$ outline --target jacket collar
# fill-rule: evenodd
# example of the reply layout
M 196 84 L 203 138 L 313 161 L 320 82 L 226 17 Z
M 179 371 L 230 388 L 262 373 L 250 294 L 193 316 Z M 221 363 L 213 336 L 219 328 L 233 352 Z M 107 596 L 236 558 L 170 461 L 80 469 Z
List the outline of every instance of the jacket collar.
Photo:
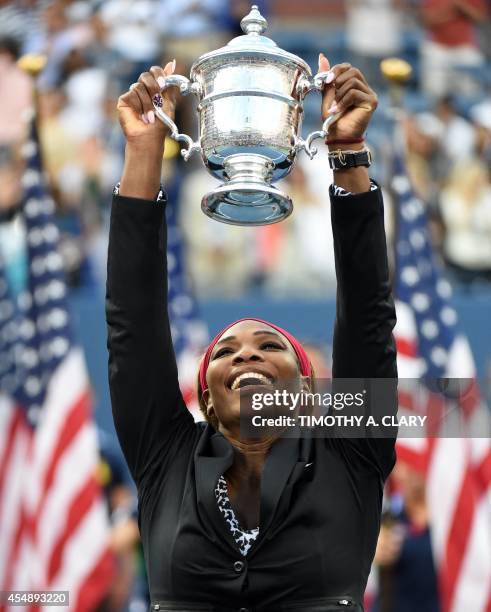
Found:
M 238 548 L 225 521 L 218 508 L 215 495 L 215 487 L 219 478 L 232 465 L 234 453 L 231 443 L 220 433 L 215 431 L 209 424 L 205 429 L 195 451 L 194 459 L 198 512 L 206 515 L 211 524 L 210 537 L 215 541 L 225 542 L 237 552 Z M 261 497 L 259 535 L 248 555 L 249 556 L 259 548 L 267 535 L 274 518 L 283 493 L 288 482 L 302 477 L 305 465 L 310 456 L 311 438 L 289 437 L 281 437 L 273 444 L 266 459 L 261 482 Z

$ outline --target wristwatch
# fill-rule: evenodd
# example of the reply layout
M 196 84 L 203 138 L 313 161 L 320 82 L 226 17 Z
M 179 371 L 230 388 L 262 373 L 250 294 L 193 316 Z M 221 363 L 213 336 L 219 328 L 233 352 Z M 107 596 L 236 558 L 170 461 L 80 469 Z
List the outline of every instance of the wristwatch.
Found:
M 347 151 L 339 150 L 330 152 L 328 156 L 330 168 L 334 170 L 345 170 L 351 168 L 362 166 L 367 167 L 371 166 L 372 158 L 371 153 L 369 149 L 366 148 L 359 151 L 345 150 Z
M 161 183 L 159 191 L 155 199 L 156 203 L 162 202 L 166 203 L 167 201 L 167 195 Z M 119 195 L 120 186 L 120 182 L 119 182 L 114 186 L 113 191 L 113 195 Z

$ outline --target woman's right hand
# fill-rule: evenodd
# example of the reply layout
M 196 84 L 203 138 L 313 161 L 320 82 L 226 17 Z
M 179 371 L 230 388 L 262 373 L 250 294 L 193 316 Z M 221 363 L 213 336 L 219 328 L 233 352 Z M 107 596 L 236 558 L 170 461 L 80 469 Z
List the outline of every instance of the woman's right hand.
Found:
M 126 138 L 125 160 L 119 193 L 123 196 L 151 200 L 155 199 L 159 190 L 164 142 L 169 128 L 155 116 L 152 98 L 159 94 L 162 98 L 164 112 L 170 117 L 174 118 L 176 87 L 171 87 L 161 93 L 161 88 L 164 84 L 163 79 L 174 72 L 175 60 L 166 64 L 164 68 L 154 66 L 147 72 L 141 74 L 137 83 L 133 84 L 128 91 L 119 98 L 117 106 L 121 126 Z
M 120 123 L 128 144 L 137 146 L 148 150 L 162 152 L 165 139 L 168 132 L 168 127 L 155 117 L 153 102 L 154 97 L 160 95 L 162 99 L 164 112 L 170 117 L 174 118 L 176 87 L 171 87 L 161 93 L 161 89 L 164 84 L 165 77 L 171 75 L 175 69 L 175 60 L 167 63 L 164 68 L 154 66 L 147 72 L 142 73 L 137 82 L 131 85 L 128 91 L 119 98 L 117 106 Z

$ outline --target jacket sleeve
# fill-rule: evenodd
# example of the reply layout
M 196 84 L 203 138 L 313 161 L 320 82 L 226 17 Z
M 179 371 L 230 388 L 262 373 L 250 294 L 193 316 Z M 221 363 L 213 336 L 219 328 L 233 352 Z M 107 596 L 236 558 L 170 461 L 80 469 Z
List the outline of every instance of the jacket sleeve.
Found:
M 336 318 L 333 343 L 333 379 L 364 379 L 371 390 L 377 389 L 381 392 L 372 394 L 372 405 L 368 406 L 368 412 L 379 416 L 397 414 L 397 371 L 395 342 L 392 332 L 396 322 L 395 308 L 390 285 L 381 188 L 363 194 L 339 195 L 331 188 L 331 211 L 337 281 Z M 390 472 L 395 462 L 395 435 L 393 430 L 384 429 L 379 438 L 373 435 L 373 430 L 364 437 L 354 437 L 347 439 L 350 451 L 377 470 L 384 480 Z M 383 405 L 375 405 L 374 396 L 383 397 Z
M 194 427 L 194 421 L 181 396 L 167 310 L 167 276 L 165 206 L 158 202 L 115 196 L 112 203 L 108 255 L 106 303 L 106 316 L 108 329 L 109 381 L 114 421 L 118 437 L 133 478 L 138 486 L 169 458 L 170 450 L 180 438 Z

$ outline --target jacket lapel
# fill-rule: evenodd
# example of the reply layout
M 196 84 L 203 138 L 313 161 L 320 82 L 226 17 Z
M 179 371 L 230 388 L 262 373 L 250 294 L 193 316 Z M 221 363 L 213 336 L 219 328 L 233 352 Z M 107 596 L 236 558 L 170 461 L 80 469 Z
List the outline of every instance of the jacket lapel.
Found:
M 300 437 L 300 431 L 296 431 L 298 437 L 281 437 L 273 444 L 266 460 L 261 481 L 261 495 L 259 535 L 248 553 L 248 558 L 258 549 L 265 540 L 286 489 L 291 490 L 296 481 L 307 476 L 306 464 L 312 460 L 311 454 L 312 440 L 309 434 Z M 212 526 L 209 536 L 215 541 L 225 542 L 237 552 L 238 547 L 218 508 L 214 490 L 218 479 L 233 463 L 233 449 L 227 439 L 208 425 L 196 449 L 194 459 L 198 511 L 202 516 L 206 526 L 205 514 Z
M 219 477 L 224 474 L 233 462 L 233 450 L 230 444 L 223 435 L 215 431 L 212 426 L 208 425 L 197 446 L 194 457 L 194 463 L 196 479 L 196 490 L 198 511 L 201 516 L 204 526 L 208 523 L 212 527 L 208 531 L 210 536 L 214 541 L 225 542 L 231 546 L 237 551 L 237 546 L 225 521 L 218 507 L 215 495 L 215 487 Z
M 283 514 L 283 509 L 288 506 L 293 487 L 298 480 L 311 477 L 312 470 L 305 467 L 312 465 L 312 440 L 310 431 L 302 432 L 297 428 L 295 432 L 296 438 L 288 437 L 280 438 L 272 447 L 265 464 L 261 486 L 261 501 L 259 537 L 250 549 L 249 556 L 257 551 L 268 536 L 273 527 L 274 520 Z

